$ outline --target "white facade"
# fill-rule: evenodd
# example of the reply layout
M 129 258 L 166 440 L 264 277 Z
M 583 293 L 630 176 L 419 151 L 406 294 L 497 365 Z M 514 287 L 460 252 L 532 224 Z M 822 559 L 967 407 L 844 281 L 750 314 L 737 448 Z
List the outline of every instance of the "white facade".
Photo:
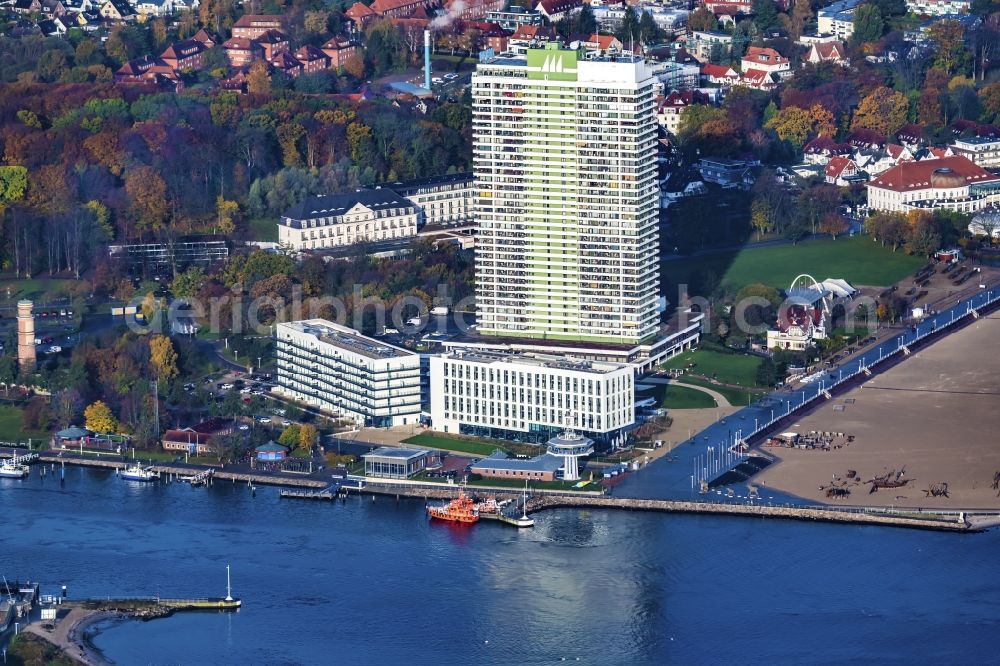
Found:
M 277 393 L 361 425 L 381 427 L 415 424 L 419 422 L 421 402 L 419 354 L 360 335 L 356 330 L 321 319 L 314 319 L 276 324 Z
M 977 137 L 973 138 L 956 140 L 950 147 L 953 155 L 961 155 L 971 160 L 980 167 L 1000 167 L 1000 139 L 989 137 Z
M 430 402 L 433 429 L 444 432 L 475 434 L 498 437 L 510 434 L 524 440 L 544 442 L 551 436 L 569 427 L 609 444 L 621 443 L 623 432 L 634 423 L 634 370 L 630 365 L 570 360 L 556 356 L 537 354 L 503 354 L 485 351 L 465 351 L 430 357 Z
M 421 219 L 421 226 L 425 224 L 446 226 L 470 223 L 474 220 L 475 186 L 472 174 L 459 174 L 393 185 L 393 189 L 418 207 Z
M 283 247 L 294 250 L 333 248 L 365 242 L 375 242 L 415 236 L 418 230 L 418 209 L 409 200 L 389 189 L 378 189 L 346 194 L 312 197 L 286 211 L 278 222 L 279 244 Z
M 550 48 L 529 50 L 526 58 L 496 58 L 478 66 L 473 78 L 473 157 L 477 191 L 476 292 L 480 335 L 632 345 L 651 338 L 658 332 L 658 192 L 656 162 L 655 80 L 649 67 L 637 57 L 579 61 L 575 51 Z
M 971 0 L 907 0 L 906 5 L 909 12 L 919 15 L 928 15 L 932 16 L 962 14 L 970 12 Z
M 853 21 L 854 12 L 863 0 L 840 0 L 817 11 L 817 32 L 821 35 L 831 35 L 842 41 L 847 41 L 852 37 L 854 28 Z

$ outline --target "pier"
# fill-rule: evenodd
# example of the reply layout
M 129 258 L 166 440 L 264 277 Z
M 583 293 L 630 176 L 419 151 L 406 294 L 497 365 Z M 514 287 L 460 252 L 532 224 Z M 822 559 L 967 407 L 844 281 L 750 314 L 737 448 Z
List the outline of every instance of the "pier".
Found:
M 338 489 L 337 484 L 324 489 L 311 491 L 307 490 L 297 490 L 281 489 L 279 492 L 279 497 L 283 498 L 317 500 L 325 500 L 330 501 L 336 498 Z

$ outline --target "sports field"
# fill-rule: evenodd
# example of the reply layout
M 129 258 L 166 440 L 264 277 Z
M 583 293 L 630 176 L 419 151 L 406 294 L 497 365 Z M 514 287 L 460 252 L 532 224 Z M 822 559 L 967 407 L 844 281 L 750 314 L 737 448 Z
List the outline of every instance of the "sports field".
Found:
M 821 281 L 827 278 L 842 278 L 857 286 L 889 286 L 926 264 L 923 258 L 906 255 L 902 250 L 894 252 L 879 245 L 866 236 L 860 237 L 810 241 L 793 245 L 787 244 L 759 247 L 665 260 L 661 265 L 669 299 L 676 294 L 678 284 L 696 285 L 699 281 L 693 278 L 697 272 L 714 274 L 721 285 L 728 285 L 737 289 L 749 284 L 762 283 L 781 289 L 787 288 L 795 277 L 806 272 Z

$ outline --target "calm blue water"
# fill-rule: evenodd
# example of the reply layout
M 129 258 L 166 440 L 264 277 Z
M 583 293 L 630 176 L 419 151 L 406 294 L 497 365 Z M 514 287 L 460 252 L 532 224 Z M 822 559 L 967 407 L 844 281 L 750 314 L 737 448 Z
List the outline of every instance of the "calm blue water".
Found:
M 65 489 L 52 479 L 0 480 L 3 523 L 0 568 L 6 575 L 68 585 L 71 596 L 132 595 L 225 595 L 225 564 L 232 564 L 234 590 L 245 602 L 239 614 L 183 614 L 146 623 L 128 622 L 108 627 L 94 642 L 118 664 L 554 664 L 566 662 L 587 664 L 842 663 L 852 659 L 906 662 L 980 663 L 993 660 L 1000 635 L 1000 605 L 993 584 L 1000 576 L 1000 534 L 950 535 L 891 529 L 743 519 L 574 510 L 540 513 L 533 531 L 486 523 L 462 530 L 427 522 L 420 501 L 352 499 L 343 504 L 279 501 L 276 489 L 259 489 L 255 500 L 244 486 L 137 485 L 97 471 L 68 468 Z

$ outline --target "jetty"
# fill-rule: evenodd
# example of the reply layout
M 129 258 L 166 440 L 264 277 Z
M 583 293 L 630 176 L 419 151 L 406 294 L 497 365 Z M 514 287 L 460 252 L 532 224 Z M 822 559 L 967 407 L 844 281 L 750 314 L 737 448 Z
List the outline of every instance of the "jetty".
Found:
M 279 497 L 283 498 L 331 501 L 336 498 L 339 487 L 338 483 L 319 490 L 299 490 L 281 489 L 279 492 Z

